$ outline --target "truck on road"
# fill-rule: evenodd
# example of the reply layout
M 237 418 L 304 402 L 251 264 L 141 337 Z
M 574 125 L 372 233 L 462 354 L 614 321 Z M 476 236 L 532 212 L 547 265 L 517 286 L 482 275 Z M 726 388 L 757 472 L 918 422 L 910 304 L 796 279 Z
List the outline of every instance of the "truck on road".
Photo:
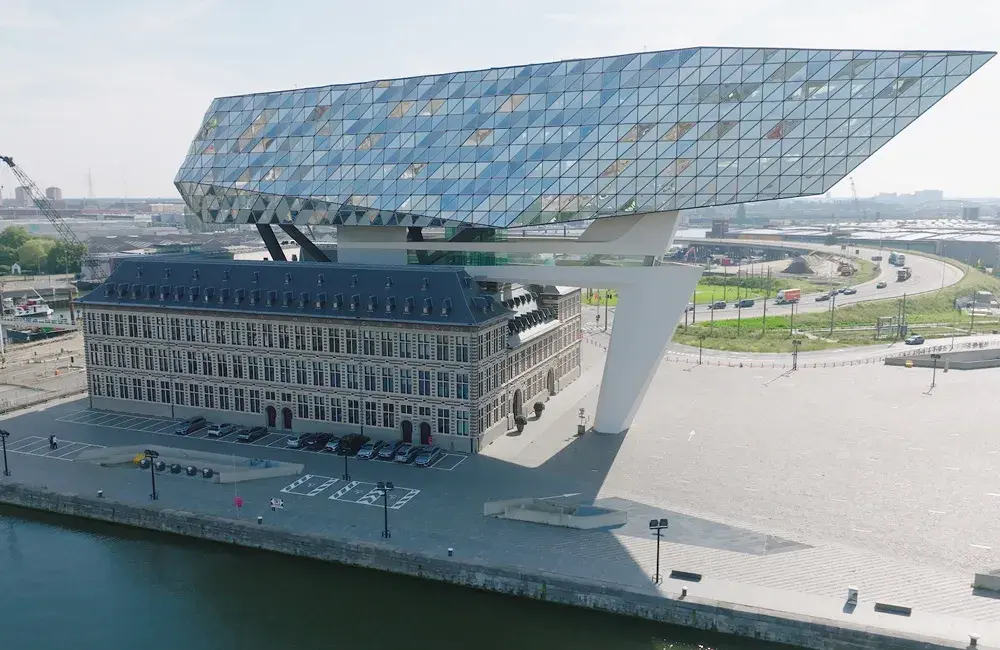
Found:
M 897 270 L 897 281 L 900 282 L 908 280 L 912 277 L 912 271 L 910 267 L 903 267 Z
M 784 289 L 777 292 L 775 299 L 775 304 L 791 304 L 799 302 L 801 295 L 801 289 Z

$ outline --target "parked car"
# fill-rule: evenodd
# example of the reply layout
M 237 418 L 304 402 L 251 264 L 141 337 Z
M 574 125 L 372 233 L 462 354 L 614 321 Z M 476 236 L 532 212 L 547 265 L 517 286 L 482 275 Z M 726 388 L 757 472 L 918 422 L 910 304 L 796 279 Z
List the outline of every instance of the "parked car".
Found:
M 716 301 L 710 304 L 708 308 L 713 310 L 718 309 L 724 309 L 728 306 L 725 300 L 719 300 L 721 301 Z
M 841 294 L 845 294 L 847 292 L 847 288 L 845 287 L 844 287 L 837 289 L 835 293 Z
M 734 308 L 746 308 L 753 307 L 756 302 L 752 299 L 742 299 L 737 301 L 733 303 Z
M 380 448 L 378 452 L 378 458 L 381 460 L 392 460 L 395 456 L 400 447 L 404 444 L 402 441 L 393 441 L 387 443 Z
M 293 449 L 299 449 L 303 447 L 313 434 L 305 433 L 294 438 L 290 438 L 286 440 L 286 447 Z
M 924 336 L 914 334 L 908 337 L 904 341 L 906 345 L 922 345 L 925 341 Z
M 256 426 L 245 430 L 237 435 L 237 440 L 244 442 L 253 442 L 262 438 L 268 435 L 268 430 L 262 426 Z
M 182 422 L 175 428 L 174 433 L 180 435 L 188 435 L 205 428 L 209 426 L 209 422 L 203 416 L 195 416 Z
M 435 446 L 424 447 L 415 459 L 414 464 L 423 467 L 431 466 L 441 458 L 443 454 L 443 450 L 439 447 Z
M 334 453 L 336 453 L 339 447 L 342 438 L 331 434 L 331 438 L 327 441 L 324 447 L 324 451 Z
M 830 295 L 826 293 L 825 293 L 817 296 L 816 295 L 815 301 L 829 301 L 830 299 Z
M 879 289 L 883 289 L 887 287 L 887 282 L 883 281 L 881 281 L 876 284 L 876 288 Z
M 209 426 L 206 435 L 210 437 L 216 437 L 220 438 L 225 437 L 234 433 L 237 433 L 243 428 L 238 425 L 230 423 Z
M 371 459 L 377 456 L 381 448 L 385 445 L 384 441 L 368 441 L 357 451 L 357 457 L 361 459 Z
M 412 463 L 423 450 L 423 446 L 406 443 L 398 449 L 393 461 L 400 463 Z
M 843 294 L 846 295 L 853 295 L 857 293 L 857 289 L 852 287 L 848 287 L 843 290 Z
M 337 453 L 341 455 L 353 456 L 371 439 L 361 434 L 349 434 L 341 438 Z
M 303 448 L 312 451 L 319 451 L 324 449 L 328 441 L 334 437 L 332 433 L 314 433 L 306 439 L 306 440 L 303 444 Z

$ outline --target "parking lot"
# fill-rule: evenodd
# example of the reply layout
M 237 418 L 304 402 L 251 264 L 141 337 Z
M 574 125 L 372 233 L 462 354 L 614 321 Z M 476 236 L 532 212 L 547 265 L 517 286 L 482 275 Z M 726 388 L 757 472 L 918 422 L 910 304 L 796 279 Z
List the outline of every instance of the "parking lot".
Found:
M 50 449 L 48 438 L 41 436 L 27 436 L 7 443 L 6 450 L 10 453 L 45 457 L 69 461 L 74 460 L 82 451 L 92 448 L 102 448 L 105 446 L 88 443 L 78 442 L 59 438 L 57 449 Z
M 361 481 L 346 481 L 342 479 L 318 475 L 305 474 L 289 485 L 281 489 L 282 493 L 308 497 L 322 496 L 330 500 L 384 507 L 383 491 L 379 489 L 376 483 Z M 420 490 L 398 486 L 388 492 L 388 508 L 396 510 L 400 509 L 420 493 Z
M 78 424 L 130 431 L 140 431 L 174 437 L 181 437 L 173 432 L 181 420 L 144 416 L 139 416 L 96 410 L 84 409 L 56 419 L 57 421 L 70 424 Z M 271 433 L 264 437 L 252 442 L 238 442 L 233 435 L 222 438 L 208 437 L 206 428 L 182 437 L 189 438 L 209 439 L 216 442 L 246 446 L 277 448 L 306 453 L 324 453 L 303 449 L 294 449 L 287 447 L 287 440 L 297 438 L 299 434 Z M 468 458 L 464 454 L 444 453 L 430 468 L 442 471 L 452 471 Z M 371 462 L 392 462 L 375 460 Z

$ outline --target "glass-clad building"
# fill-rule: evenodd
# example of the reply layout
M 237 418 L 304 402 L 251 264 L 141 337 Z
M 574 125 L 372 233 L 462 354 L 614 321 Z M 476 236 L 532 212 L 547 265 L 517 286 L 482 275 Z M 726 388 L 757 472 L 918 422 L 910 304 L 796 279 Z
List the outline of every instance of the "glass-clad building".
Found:
M 968 52 L 817 50 L 704 47 L 356 83 L 219 98 L 212 102 L 174 183 L 188 204 L 204 220 L 212 222 L 505 228 L 811 195 L 825 192 L 985 63 L 994 53 Z

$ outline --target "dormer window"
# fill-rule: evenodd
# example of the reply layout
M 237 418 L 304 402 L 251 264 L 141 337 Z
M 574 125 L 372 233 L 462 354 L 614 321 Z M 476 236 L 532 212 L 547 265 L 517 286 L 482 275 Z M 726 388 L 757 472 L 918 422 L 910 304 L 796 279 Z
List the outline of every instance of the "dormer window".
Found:
M 170 285 L 162 285 L 160 288 L 160 300 L 166 300 L 172 293 Z
M 287 307 L 291 306 L 294 299 L 294 295 L 292 291 L 287 291 L 283 293 L 282 306 Z
M 209 302 L 213 299 L 215 295 L 215 291 L 214 287 L 206 287 L 204 294 L 204 301 Z
M 326 293 L 321 292 L 317 294 L 317 296 L 314 305 L 316 309 L 321 309 L 325 306 L 327 299 Z
M 411 297 L 407 297 L 404 302 L 403 313 L 406 314 L 411 314 L 415 307 L 415 300 Z
M 423 307 L 422 312 L 424 315 L 428 315 L 432 313 L 433 309 L 433 304 L 431 298 L 425 298 Z
M 225 287 L 220 290 L 219 298 L 218 300 L 220 304 L 224 304 L 228 300 L 230 296 L 230 289 L 227 287 Z
M 190 301 L 195 302 L 199 298 L 200 290 L 200 286 L 192 286 L 190 292 Z
M 370 313 L 376 312 L 378 304 L 378 300 L 377 296 L 371 295 L 369 298 L 367 306 L 367 311 Z
M 357 311 L 360 305 L 360 294 L 354 294 L 351 298 L 349 310 L 353 312 L 353 311 Z
M 286 273 L 285 276 L 285 284 L 291 284 L 292 280 L 292 278 L 291 273 Z
M 324 284 L 324 276 L 321 272 L 317 277 L 317 285 L 319 286 L 323 286 Z
M 299 306 L 304 308 L 308 305 L 310 301 L 310 297 L 308 292 L 302 292 L 300 295 L 300 302 Z
M 253 289 L 250 293 L 250 305 L 255 305 L 261 302 L 261 291 L 258 289 Z
M 332 308 L 339 311 L 342 307 L 344 299 L 343 294 L 337 293 L 334 297 L 332 303 Z
M 441 314 L 443 316 L 450 316 L 452 309 L 452 303 L 450 298 L 445 298 L 442 303 Z
M 428 278 L 424 277 L 422 280 L 421 285 L 421 290 L 426 292 L 429 288 L 429 283 Z
M 274 306 L 277 302 L 277 292 L 274 290 L 268 290 L 267 295 L 266 306 Z
M 115 295 L 116 289 L 115 285 L 109 284 L 105 286 L 105 297 L 112 297 Z
M 146 297 L 149 301 L 155 299 L 157 289 L 156 285 L 149 284 L 146 288 Z
M 175 299 L 179 301 L 183 299 L 185 296 L 186 291 L 186 287 L 182 285 L 178 285 L 175 290 Z
M 394 311 L 396 302 L 394 296 L 390 296 L 386 298 L 385 308 L 385 312 L 390 313 Z
M 385 288 L 388 288 L 387 289 L 392 287 L 393 283 L 391 276 L 387 276 L 386 279 L 385 284 Z
M 353 276 L 352 274 L 352 280 L 350 285 L 351 287 L 355 287 L 357 286 L 359 282 L 358 277 L 355 273 Z

